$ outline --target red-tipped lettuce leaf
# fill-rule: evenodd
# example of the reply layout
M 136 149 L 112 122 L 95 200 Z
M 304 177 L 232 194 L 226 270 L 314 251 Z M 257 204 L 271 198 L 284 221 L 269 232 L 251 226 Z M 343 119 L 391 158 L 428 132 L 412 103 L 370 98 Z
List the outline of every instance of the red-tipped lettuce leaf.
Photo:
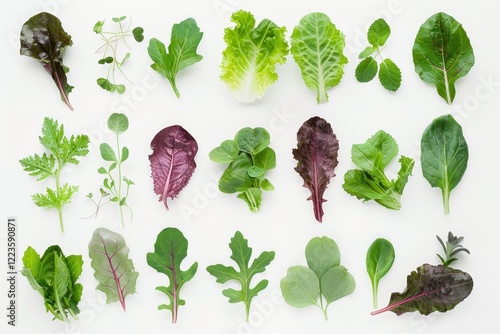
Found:
M 423 315 L 427 315 L 435 311 L 444 312 L 451 310 L 458 304 L 468 297 L 473 288 L 473 279 L 468 273 L 440 265 L 434 265 L 424 264 L 411 273 L 407 278 L 407 287 L 403 293 L 399 293 L 395 292 L 391 294 L 389 305 L 384 308 L 370 313 L 374 315 L 387 311 L 391 311 L 399 315 L 409 312 L 418 311 Z
M 38 61 L 52 77 L 60 93 L 61 99 L 71 110 L 74 110 L 69 100 L 68 94 L 72 91 L 73 87 L 67 83 L 66 73 L 70 70 L 63 63 L 63 58 L 66 48 L 72 45 L 71 36 L 65 32 L 59 19 L 50 13 L 44 12 L 35 15 L 23 24 L 20 35 L 20 54 L 30 57 Z
M 151 148 L 154 152 L 149 156 L 152 172 L 152 177 L 154 181 L 154 192 L 160 196 L 159 201 L 162 201 L 168 210 L 167 200 L 168 196 L 172 199 L 177 196 L 182 189 L 187 185 L 196 167 L 196 163 L 194 159 L 198 150 L 198 146 L 196 141 L 185 129 L 178 125 L 163 128 L 153 139 L 151 143 Z
M 295 171 L 303 178 L 305 187 L 311 191 L 311 195 L 307 200 L 312 200 L 314 213 L 316 220 L 322 223 L 323 209 L 321 204 L 327 200 L 322 197 L 330 181 L 335 175 L 334 170 L 338 163 L 338 154 L 339 144 L 330 124 L 322 118 L 315 116 L 304 122 L 297 134 L 297 148 L 292 150 L 293 157 L 298 161 Z

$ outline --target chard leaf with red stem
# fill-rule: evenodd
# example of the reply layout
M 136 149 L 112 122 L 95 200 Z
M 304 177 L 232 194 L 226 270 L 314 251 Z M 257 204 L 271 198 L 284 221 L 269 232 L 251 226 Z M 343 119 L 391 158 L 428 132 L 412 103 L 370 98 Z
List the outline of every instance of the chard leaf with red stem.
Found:
M 304 186 L 311 191 L 311 195 L 307 200 L 312 200 L 314 214 L 317 221 L 322 222 L 323 211 L 322 204 L 326 200 L 322 197 L 330 181 L 335 175 L 334 170 L 338 163 L 338 154 L 339 144 L 330 124 L 322 118 L 315 116 L 303 123 L 297 134 L 297 148 L 292 150 L 293 157 L 298 161 L 295 170 L 304 179 Z
M 151 148 L 154 152 L 149 156 L 152 172 L 152 177 L 154 181 L 154 192 L 161 197 L 158 199 L 163 202 L 168 210 L 167 200 L 168 196 L 172 199 L 177 196 L 182 189 L 187 185 L 196 167 L 196 163 L 194 159 L 198 150 L 198 146 L 196 140 L 182 127 L 178 125 L 174 125 L 165 128 L 156 134 L 151 143 Z

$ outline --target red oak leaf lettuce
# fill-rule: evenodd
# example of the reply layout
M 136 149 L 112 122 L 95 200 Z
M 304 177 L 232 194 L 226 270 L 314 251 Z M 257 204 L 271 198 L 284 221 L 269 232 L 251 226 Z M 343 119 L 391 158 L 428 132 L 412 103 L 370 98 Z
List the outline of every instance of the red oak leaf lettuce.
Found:
M 321 204 L 327 200 L 322 198 L 331 178 L 335 176 L 334 170 L 338 163 L 338 154 L 339 144 L 330 124 L 322 118 L 316 116 L 311 118 L 305 122 L 297 132 L 297 148 L 292 150 L 293 157 L 298 161 L 295 170 L 304 179 L 304 186 L 311 191 L 311 195 L 307 200 L 312 200 L 314 213 L 316 220 L 322 223 L 323 209 Z
M 198 146 L 196 141 L 185 129 L 178 125 L 174 125 L 165 128 L 156 134 L 151 143 L 151 148 L 154 152 L 149 156 L 152 172 L 152 177 L 154 181 L 154 192 L 160 196 L 159 201 L 162 201 L 168 210 L 167 197 L 173 198 L 177 196 L 182 189 L 186 186 L 196 167 L 195 156 L 198 150 Z
M 52 77 L 60 93 L 61 99 L 71 110 L 74 110 L 69 100 L 68 94 L 72 91 L 73 87 L 67 83 L 66 73 L 70 70 L 63 63 L 63 58 L 66 48 L 72 45 L 71 36 L 65 32 L 59 19 L 50 13 L 44 12 L 35 15 L 23 24 L 20 35 L 20 54 L 30 57 L 38 61 Z

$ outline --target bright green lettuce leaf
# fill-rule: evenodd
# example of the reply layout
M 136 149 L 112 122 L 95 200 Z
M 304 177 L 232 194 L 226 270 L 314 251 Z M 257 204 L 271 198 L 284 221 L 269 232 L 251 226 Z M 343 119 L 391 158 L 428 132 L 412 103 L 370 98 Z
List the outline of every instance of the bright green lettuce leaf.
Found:
M 227 46 L 223 53 L 223 58 L 221 66 L 221 80 L 227 84 L 239 101 L 250 102 L 263 97 L 265 92 L 278 78 L 276 71 L 276 64 L 285 64 L 288 51 L 288 45 L 285 39 L 285 27 L 279 27 L 267 18 L 263 20 L 255 27 L 256 22 L 254 16 L 249 12 L 240 10 L 232 14 L 231 19 L 237 26 L 225 28 L 224 37 Z
M 326 14 L 322 13 L 312 13 L 303 17 L 293 31 L 291 38 L 291 52 L 302 73 L 302 77 L 307 87 L 317 92 L 317 103 L 323 103 L 328 101 L 327 89 L 335 86 L 339 84 L 342 78 L 344 65 L 348 63 L 348 59 L 343 53 L 345 46 L 345 38 L 343 33 L 337 29 Z
M 226 266 L 221 264 L 211 265 L 206 268 L 208 272 L 216 278 L 216 282 L 221 283 L 225 283 L 232 280 L 238 281 L 241 286 L 241 290 L 237 290 L 232 288 L 227 288 L 222 292 L 224 296 L 228 297 L 230 303 L 242 302 L 245 304 L 246 316 L 248 322 L 252 299 L 260 292 L 266 288 L 268 284 L 268 280 L 264 279 L 251 288 L 251 281 L 256 274 L 263 273 L 275 257 L 275 251 L 264 251 L 258 257 L 254 259 L 250 266 L 250 261 L 252 254 L 252 249 L 248 245 L 248 240 L 244 238 L 241 232 L 237 231 L 229 244 L 232 254 L 230 258 L 237 264 L 239 271 L 232 267 Z
M 201 32 L 196 22 L 193 18 L 189 18 L 173 25 L 171 33 L 171 39 L 168 48 L 168 53 L 164 44 L 156 38 L 151 39 L 147 50 L 150 57 L 154 63 L 150 66 L 161 75 L 168 79 L 177 97 L 181 97 L 177 88 L 176 81 L 176 77 L 179 71 L 202 60 L 203 57 L 197 53 L 197 48 L 203 36 L 203 32 Z
M 423 176 L 425 177 L 432 187 L 439 187 L 442 192 L 444 210 L 445 214 L 449 214 L 449 200 L 451 191 L 456 187 L 461 180 L 467 167 L 468 159 L 468 146 L 464 137 L 462 129 L 456 120 L 449 114 L 437 118 L 426 128 L 422 136 L 421 143 L 421 154 L 420 156 Z
M 383 87 L 388 90 L 394 92 L 400 87 L 402 79 L 401 72 L 398 66 L 389 58 L 385 58 L 380 64 L 379 79 Z
M 355 73 L 356 79 L 360 82 L 368 82 L 372 80 L 376 75 L 378 70 L 378 65 L 375 59 L 369 56 L 368 56 L 360 62 L 356 68 Z
M 413 61 L 415 66 L 415 70 L 422 80 L 435 85 L 438 93 L 450 105 L 453 101 L 456 93 L 455 84 L 456 80 L 466 75 L 475 63 L 475 59 L 472 46 L 468 37 L 461 24 L 451 16 L 443 12 L 439 12 L 425 21 L 418 31 L 413 47 Z

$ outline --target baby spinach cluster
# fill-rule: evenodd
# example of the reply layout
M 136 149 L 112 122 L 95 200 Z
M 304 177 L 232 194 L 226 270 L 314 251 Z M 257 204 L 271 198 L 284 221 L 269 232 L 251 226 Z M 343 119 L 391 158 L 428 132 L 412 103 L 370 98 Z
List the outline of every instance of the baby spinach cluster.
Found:
M 265 176 L 267 171 L 276 167 L 276 156 L 275 152 L 272 148 L 268 147 L 270 143 L 270 135 L 266 129 L 258 127 L 254 128 L 246 127 L 237 132 L 233 140 L 224 140 L 221 145 L 213 149 L 209 154 L 209 158 L 213 161 L 219 163 L 229 163 L 229 165 L 223 173 L 219 181 L 218 185 L 221 192 L 230 194 L 235 193 L 239 193 L 237 197 L 245 201 L 252 212 L 258 212 L 262 199 L 262 190 L 269 191 L 274 190 L 274 186 Z

